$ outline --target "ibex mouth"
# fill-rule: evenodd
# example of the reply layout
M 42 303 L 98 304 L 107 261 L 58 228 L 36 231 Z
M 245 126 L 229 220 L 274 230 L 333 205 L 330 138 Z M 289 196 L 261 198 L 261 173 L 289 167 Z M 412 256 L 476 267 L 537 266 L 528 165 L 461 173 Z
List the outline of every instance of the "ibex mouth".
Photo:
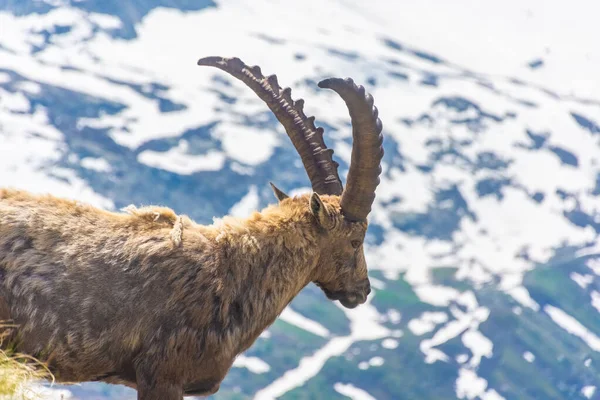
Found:
M 340 299 L 340 302 L 345 308 L 352 309 L 358 306 L 360 304 L 359 303 L 354 295 L 352 298 L 346 299 Z
M 356 307 L 361 304 L 365 303 L 368 295 L 367 291 L 363 293 L 361 292 L 333 291 L 328 290 L 322 287 L 321 288 L 327 297 L 328 298 L 334 301 L 338 300 L 345 308 L 352 309 Z

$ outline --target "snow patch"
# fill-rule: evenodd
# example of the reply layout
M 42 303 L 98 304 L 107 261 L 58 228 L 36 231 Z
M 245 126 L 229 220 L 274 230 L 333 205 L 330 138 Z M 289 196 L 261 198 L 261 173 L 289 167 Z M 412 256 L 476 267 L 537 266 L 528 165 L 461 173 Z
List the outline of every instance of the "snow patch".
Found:
M 222 146 L 228 157 L 243 164 L 250 165 L 257 165 L 268 161 L 275 149 L 276 145 L 280 143 L 281 137 L 284 133 L 275 133 L 252 127 L 226 123 L 218 125 L 213 134 L 222 141 Z
M 399 324 L 401 320 L 401 314 L 398 310 L 391 308 L 389 309 L 388 309 L 385 315 L 385 320 L 386 320 L 395 325 L 395 324 Z
M 242 354 L 237 357 L 234 362 L 233 367 L 242 368 L 246 368 L 250 371 L 256 374 L 261 374 L 270 371 L 270 367 L 267 363 L 260 359 L 256 357 L 248 357 Z
M 384 360 L 382 357 L 376 356 L 378 357 L 374 357 L 369 360 L 369 365 L 374 367 L 378 367 L 383 365 L 384 364 Z
M 469 357 L 469 355 L 465 354 L 459 354 L 458 356 L 457 354 L 456 360 L 459 364 L 463 364 L 468 361 Z
M 599 312 L 600 312 L 600 292 L 599 292 L 595 290 L 591 292 L 591 303 L 594 308 Z
M 591 399 L 595 393 L 596 391 L 596 386 L 589 385 L 582 388 L 581 390 L 582 396 L 583 394 L 586 398 Z
M 535 359 L 535 355 L 528 351 L 524 353 L 523 352 L 523 357 L 527 362 L 532 363 Z
M 0 84 L 4 84 L 9 82 L 12 80 L 10 75 L 9 74 L 4 72 L 0 72 Z
M 334 384 L 334 389 L 339 393 L 353 400 L 376 400 L 375 398 L 365 391 L 350 384 L 344 384 L 339 382 Z
M 243 218 L 250 216 L 258 207 L 260 201 L 257 188 L 254 184 L 249 189 L 248 193 L 229 210 L 229 215 L 231 216 Z
M 540 307 L 530 295 L 527 289 L 523 286 L 519 286 L 508 290 L 506 292 L 524 307 L 527 307 L 535 311 L 539 311 Z
M 594 280 L 594 276 L 589 274 L 583 275 L 580 274 L 575 272 L 570 273 L 570 278 L 580 286 L 581 288 L 586 289 Z
M 594 351 L 600 351 L 600 339 L 595 334 L 591 332 L 577 320 L 560 309 L 550 305 L 545 305 L 544 310 L 553 320 L 556 324 L 568 332 L 580 338 Z
M 588 259 L 586 263 L 587 267 L 591 269 L 594 273 L 595 275 L 600 276 L 600 258 L 590 258 L 592 259 Z
M 479 398 L 483 400 L 505 400 L 496 390 L 492 389 L 487 390 L 488 388 L 488 383 L 485 379 L 480 377 L 472 370 L 461 368 L 459 371 L 459 376 L 456 382 L 456 394 L 459 399 L 466 399 L 470 400 Z
M 89 19 L 100 27 L 104 29 L 118 29 L 123 25 L 120 19 L 114 16 L 104 14 L 92 13 L 88 15 Z
M 426 364 L 432 364 L 438 361 L 448 362 L 450 358 L 449 357 L 449 356 L 442 351 L 438 349 L 434 348 L 431 348 L 426 351 L 425 352 L 425 358 L 424 360 Z
M 408 327 L 414 335 L 420 336 L 430 332 L 434 330 L 437 325 L 444 323 L 448 320 L 448 315 L 443 312 L 424 312 L 420 317 L 413 319 L 408 323 Z
M 80 165 L 85 168 L 99 172 L 109 173 L 112 169 L 109 163 L 103 158 L 97 158 L 87 157 L 80 160 Z
M 287 306 L 281 314 L 279 318 L 288 323 L 294 325 L 298 327 L 314 334 L 322 337 L 326 337 L 330 336 L 330 331 L 319 323 L 315 321 L 305 317 L 292 309 L 290 306 Z
M 436 285 L 422 285 L 413 288 L 415 292 L 421 301 L 437 306 L 449 306 L 452 301 L 457 299 L 460 295 L 460 292 L 454 288 Z
M 164 152 L 160 152 L 149 150 L 144 151 L 138 154 L 138 161 L 151 167 L 157 168 L 183 175 L 190 175 L 200 171 L 217 171 L 222 169 L 226 159 L 224 154 L 220 151 L 212 150 L 203 155 L 192 155 L 187 153 L 189 145 L 187 141 L 181 140 L 178 145 Z
M 465 346 L 470 349 L 473 355 L 470 361 L 469 365 L 472 367 L 478 367 L 481 361 L 482 357 L 491 358 L 493 355 L 493 344 L 491 340 L 485 336 L 478 330 L 470 329 L 462 335 L 462 341 Z

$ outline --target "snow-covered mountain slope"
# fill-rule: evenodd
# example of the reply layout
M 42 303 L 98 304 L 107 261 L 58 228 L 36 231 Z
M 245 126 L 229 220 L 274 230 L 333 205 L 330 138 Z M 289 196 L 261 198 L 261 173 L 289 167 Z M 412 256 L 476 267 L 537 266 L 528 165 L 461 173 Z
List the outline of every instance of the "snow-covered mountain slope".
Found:
M 600 248 L 597 241 L 600 230 L 600 59 L 594 28 L 600 6 L 591 1 L 560 2 L 535 0 L 476 3 L 467 0 L 406 2 L 333 0 L 293 3 L 268 0 L 240 1 L 143 0 L 134 2 L 88 0 L 0 1 L 0 184 L 81 199 L 112 210 L 131 204 L 164 204 L 203 223 L 230 212 L 242 216 L 275 200 L 267 183 L 270 179 L 289 192 L 308 190 L 308 181 L 293 147 L 264 104 L 250 90 L 220 71 L 196 66 L 197 58 L 209 55 L 238 56 L 292 87 L 293 98 L 305 98 L 307 115 L 315 115 L 346 176 L 351 146 L 348 114 L 341 100 L 315 83 L 328 76 L 351 76 L 373 94 L 384 125 L 385 145 L 384 172 L 372 214 L 367 256 L 375 289 L 367 305 L 348 311 L 329 301 L 312 285 L 306 288 L 277 321 L 235 365 L 216 398 L 489 399 L 581 399 L 598 397 L 600 358 Z M 87 384 L 67 388 L 75 399 L 135 399 L 133 391 L 115 386 Z

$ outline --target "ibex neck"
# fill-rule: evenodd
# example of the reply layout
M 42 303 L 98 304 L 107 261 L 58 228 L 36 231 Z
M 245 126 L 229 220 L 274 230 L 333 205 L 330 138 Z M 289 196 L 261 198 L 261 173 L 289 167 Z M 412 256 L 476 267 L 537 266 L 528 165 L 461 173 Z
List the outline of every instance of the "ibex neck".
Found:
M 271 324 L 289 303 L 312 279 L 317 259 L 315 236 L 307 219 L 271 210 L 271 212 L 255 213 L 248 219 L 236 219 L 227 217 L 213 226 L 215 247 L 222 253 L 221 275 L 223 286 L 223 302 L 222 307 L 228 311 L 223 313 L 223 324 L 228 325 L 230 332 L 241 336 L 239 342 L 243 348 L 249 346 L 264 329 Z

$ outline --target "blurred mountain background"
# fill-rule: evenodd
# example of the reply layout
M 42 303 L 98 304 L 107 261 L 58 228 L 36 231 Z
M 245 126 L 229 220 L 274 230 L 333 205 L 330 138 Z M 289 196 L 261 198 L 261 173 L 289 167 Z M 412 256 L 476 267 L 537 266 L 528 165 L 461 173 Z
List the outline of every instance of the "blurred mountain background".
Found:
M 0 0 L 0 184 L 79 199 L 113 211 L 128 205 L 163 204 L 204 224 L 227 213 L 243 216 L 274 201 L 268 180 L 293 193 L 309 190 L 309 181 L 293 146 L 265 105 L 242 83 L 220 71 L 195 65 L 198 58 L 210 55 L 237 56 L 267 74 L 276 73 L 282 86 L 291 86 L 293 97 L 306 99 L 305 114 L 316 116 L 345 178 L 351 150 L 351 132 L 346 107 L 335 94 L 318 88 L 316 82 L 329 76 L 352 77 L 374 95 L 384 127 L 386 157 L 369 230 L 367 256 L 374 289 L 368 304 L 349 311 L 326 299 L 317 287 L 309 285 L 246 353 L 240 356 L 214 399 L 571 399 L 600 399 L 600 249 L 600 54 L 597 30 L 600 3 L 593 1 L 508 0 L 504 2 L 347 0 L 289 2 L 270 0 Z M 136 399 L 136 392 L 120 386 L 86 384 L 54 388 L 44 395 L 75 399 Z

